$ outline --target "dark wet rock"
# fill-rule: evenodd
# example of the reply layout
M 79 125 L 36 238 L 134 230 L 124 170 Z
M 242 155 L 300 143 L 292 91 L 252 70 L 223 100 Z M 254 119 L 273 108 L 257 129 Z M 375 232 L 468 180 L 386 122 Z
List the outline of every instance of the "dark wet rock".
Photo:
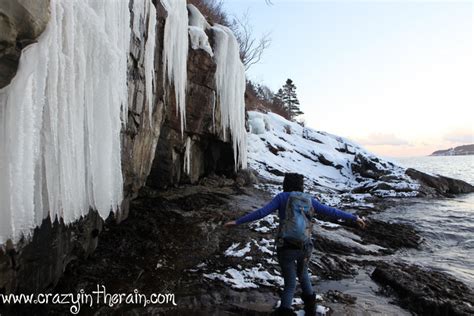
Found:
M 99 234 L 102 229 L 103 222 L 97 212 L 92 211 L 80 220 L 68 226 L 56 219 L 53 223 L 49 217 L 44 219 L 41 226 L 35 229 L 32 240 L 28 241 L 23 239 L 17 244 L 15 248 L 7 243 L 6 252 L 0 250 L 0 293 L 31 293 L 44 291 L 45 287 L 49 289 L 55 285 L 60 278 L 65 267 L 72 261 L 78 259 L 86 259 L 96 248 Z
M 315 248 L 323 252 L 328 253 L 344 255 L 349 254 L 377 254 L 374 252 L 366 251 L 358 247 L 354 247 L 348 244 L 343 243 L 332 240 L 321 236 L 317 234 L 314 240 L 314 244 Z
M 266 147 L 267 145 L 268 150 L 275 155 L 278 155 L 279 152 L 284 152 L 285 150 L 286 149 L 282 147 L 277 145 L 276 147 L 272 146 L 271 144 L 267 142 Z
M 319 160 L 313 156 L 310 156 L 302 152 L 298 151 L 296 152 L 305 158 L 317 163 L 319 162 Z M 313 151 L 312 153 L 314 155 L 315 155 Z
M 336 148 L 336 150 L 342 153 L 350 154 L 351 155 L 355 155 L 355 152 L 350 150 L 346 142 L 344 145 L 344 147 L 340 148 Z
M 313 274 L 319 275 L 322 279 L 331 280 L 339 280 L 345 278 L 351 277 L 357 274 L 357 269 L 355 265 L 343 259 L 336 255 L 316 253 L 314 253 L 311 260 L 310 268 Z
M 387 253 L 389 253 L 402 248 L 418 248 L 423 240 L 416 230 L 416 229 L 409 225 L 401 223 L 390 223 L 378 220 L 371 219 L 367 221 L 367 225 L 365 229 L 354 229 L 353 233 L 359 235 L 365 243 L 378 245 L 387 248 Z
M 239 186 L 249 186 L 255 184 L 259 182 L 256 172 L 250 169 L 242 169 L 242 170 L 237 171 L 236 182 Z
M 322 141 L 310 135 L 306 135 L 306 137 L 305 138 L 319 144 L 325 144 Z
M 343 293 L 337 290 L 330 290 L 324 295 L 328 300 L 334 303 L 342 303 L 352 305 L 350 304 L 355 304 L 357 298 L 351 295 Z
M 443 176 L 439 175 L 435 176 L 427 174 L 411 168 L 406 169 L 406 174 L 413 179 L 419 181 L 422 185 L 421 193 L 428 196 L 433 195 L 441 195 L 450 197 L 455 194 L 466 193 L 474 192 L 474 187 L 468 183 L 464 181 Z
M 143 314 L 183 315 L 189 312 L 193 315 L 221 315 L 227 313 L 231 314 L 266 315 L 271 311 L 278 294 L 273 288 L 241 291 L 232 289 L 227 285 L 204 278 L 203 273 L 223 269 L 236 264 L 255 266 L 256 262 L 266 262 L 265 258 L 271 258 L 270 253 L 264 258 L 258 247 L 253 246 L 250 255 L 255 256 L 255 261 L 243 262 L 243 258 L 224 257 L 223 252 L 235 242 L 245 243 L 260 235 L 243 226 L 232 231 L 223 227 L 222 224 L 258 203 L 263 204 L 267 197 L 248 187 L 244 194 L 240 194 L 235 181 L 212 175 L 212 180 L 201 182 L 206 185 L 200 185 L 172 188 L 166 191 L 143 190 L 139 198 L 132 202 L 129 216 L 119 224 L 113 220 L 107 221 L 101 234 L 96 251 L 87 259 L 80 257 L 69 264 L 63 277 L 54 289 L 52 293 L 78 293 L 81 288 L 89 292 L 96 289 L 97 284 L 105 284 L 108 293 L 133 293 L 133 289 L 139 289 L 140 293 L 175 293 L 178 307 L 169 305 L 144 307 L 123 305 L 112 309 L 103 305 L 88 307 L 83 306 L 83 315 L 108 315 L 112 312 L 123 314 L 129 312 Z M 14 306 L 10 311 L 16 314 L 63 315 L 68 313 L 68 306 L 54 305 Z M 198 273 L 192 271 L 198 264 L 205 264 Z M 90 233 L 97 240 L 97 234 Z
M 380 161 L 376 158 L 371 159 L 360 154 L 356 154 L 353 162 L 351 166 L 353 172 L 356 173 L 365 178 L 378 179 L 383 176 L 388 174 L 392 171 L 382 169 L 376 165 Z
M 461 282 L 446 274 L 438 271 L 427 270 L 417 266 L 398 263 L 391 264 L 380 262 L 372 274 L 372 278 L 379 283 L 391 287 L 398 295 L 401 305 L 406 307 L 415 312 L 424 315 L 474 315 L 474 295 L 471 289 Z
M 413 190 L 412 188 L 403 186 L 397 186 L 392 184 L 394 183 L 381 182 L 378 182 L 374 183 L 366 183 L 351 190 L 352 193 L 375 193 L 378 191 L 385 191 L 406 192 L 412 192 Z M 388 176 L 383 176 L 379 178 L 381 179 Z M 392 182 L 394 180 L 387 180 Z
M 285 172 L 279 170 L 274 168 L 273 167 L 269 165 L 265 165 L 265 170 L 277 176 L 284 176 L 285 174 Z
M 320 163 L 327 166 L 331 166 L 334 167 L 334 166 L 333 162 L 324 157 L 324 155 L 320 154 L 319 156 L 318 154 L 318 159 Z

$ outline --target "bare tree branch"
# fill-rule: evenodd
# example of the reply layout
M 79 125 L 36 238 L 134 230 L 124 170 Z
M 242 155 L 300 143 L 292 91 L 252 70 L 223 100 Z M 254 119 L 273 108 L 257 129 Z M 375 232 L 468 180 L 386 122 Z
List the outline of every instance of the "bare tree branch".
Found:
M 271 44 L 271 40 L 270 33 L 268 32 L 264 34 L 258 39 L 254 37 L 253 33 L 253 29 L 249 21 L 249 15 L 248 10 L 239 18 L 235 16 L 231 24 L 231 28 L 235 35 L 239 43 L 240 55 L 242 61 L 244 65 L 246 70 L 247 70 L 253 65 L 257 63 L 261 60 L 263 53 Z

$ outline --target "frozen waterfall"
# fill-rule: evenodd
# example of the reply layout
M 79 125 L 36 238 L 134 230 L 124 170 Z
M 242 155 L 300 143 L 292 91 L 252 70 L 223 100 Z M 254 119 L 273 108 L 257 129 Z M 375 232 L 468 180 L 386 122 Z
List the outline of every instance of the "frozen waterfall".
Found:
M 127 1 L 93 1 L 51 0 L 51 18 L 46 29 L 35 44 L 29 46 L 23 52 L 17 73 L 10 85 L 0 91 L 0 188 L 0 244 L 11 238 L 16 242 L 23 235 L 27 235 L 49 215 L 51 219 L 60 218 L 69 223 L 88 213 L 90 208 L 96 209 L 103 218 L 117 210 L 122 200 L 123 190 L 122 185 L 120 132 L 123 120 L 127 115 L 127 61 L 130 38 L 130 13 Z

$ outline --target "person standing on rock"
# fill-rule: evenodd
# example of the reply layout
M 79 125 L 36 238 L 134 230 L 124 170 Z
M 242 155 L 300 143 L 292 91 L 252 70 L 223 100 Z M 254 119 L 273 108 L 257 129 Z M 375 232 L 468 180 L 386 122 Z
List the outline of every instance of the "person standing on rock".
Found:
M 312 228 L 311 218 L 317 213 L 337 219 L 341 219 L 355 223 L 361 228 L 365 227 L 364 220 L 352 214 L 322 204 L 304 191 L 304 178 L 301 174 L 293 173 L 286 173 L 283 182 L 283 192 L 278 194 L 265 206 L 234 221 L 230 221 L 224 224 L 225 227 L 231 227 L 260 219 L 277 210 L 280 222 L 276 239 L 277 251 L 277 256 L 284 281 L 284 289 L 281 295 L 281 306 L 275 311 L 275 315 L 295 315 L 291 307 L 296 285 L 297 276 L 302 287 L 305 316 L 316 315 L 316 296 L 312 286 L 308 272 L 308 266 L 313 248 L 311 236 Z

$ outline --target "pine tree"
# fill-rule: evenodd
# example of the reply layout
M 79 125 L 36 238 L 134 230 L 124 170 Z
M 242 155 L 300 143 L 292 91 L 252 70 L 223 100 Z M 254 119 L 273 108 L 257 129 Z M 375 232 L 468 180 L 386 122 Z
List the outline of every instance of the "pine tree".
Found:
M 283 94 L 283 90 L 280 88 L 274 96 L 272 100 L 274 105 L 280 107 L 284 109 Z
M 281 92 L 281 99 L 284 105 L 284 107 L 287 112 L 290 119 L 293 120 L 296 116 L 304 114 L 299 107 L 299 101 L 296 94 L 296 87 L 291 79 L 287 79 L 286 84 L 278 91 L 277 95 Z

